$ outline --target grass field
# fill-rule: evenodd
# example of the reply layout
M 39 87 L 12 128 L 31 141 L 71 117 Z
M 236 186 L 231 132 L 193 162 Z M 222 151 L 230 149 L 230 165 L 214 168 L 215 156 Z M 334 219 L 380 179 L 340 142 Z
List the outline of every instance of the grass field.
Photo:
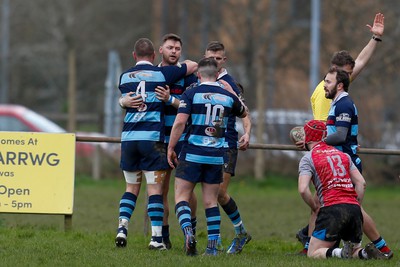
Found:
M 72 231 L 64 232 L 64 216 L 55 215 L 0 214 L 0 266 L 212 266 L 375 266 L 400 266 L 400 234 L 398 230 L 400 218 L 399 207 L 400 200 L 399 185 L 388 188 L 368 187 L 364 202 L 364 207 L 374 219 L 380 232 L 394 251 L 395 255 L 391 261 L 369 261 L 332 259 L 326 260 L 314 260 L 294 255 L 301 249 L 301 245 L 295 238 L 296 231 L 307 223 L 309 211 L 297 193 L 296 180 L 269 176 L 265 182 L 255 182 L 250 179 L 238 178 L 231 183 L 230 192 L 237 202 L 247 229 L 252 234 L 253 238 L 240 255 L 221 255 L 217 257 L 185 257 L 182 250 L 183 240 L 175 215 L 171 212 L 170 219 L 173 248 L 169 251 L 148 251 L 147 246 L 150 237 L 144 234 L 144 197 L 145 192 L 143 187 L 129 229 L 128 246 L 123 249 L 115 249 L 114 240 L 118 214 L 118 203 L 124 189 L 124 181 L 109 180 L 95 181 L 82 177 L 76 177 L 75 198 Z M 201 253 L 206 245 L 206 232 L 204 211 L 201 204 L 198 209 L 198 248 Z M 228 246 L 234 236 L 233 229 L 226 215 L 222 214 L 222 223 L 221 230 L 224 246 Z M 370 241 L 365 238 L 363 245 Z M 199 197 L 199 187 L 197 191 Z M 173 199 L 171 194 L 171 204 Z

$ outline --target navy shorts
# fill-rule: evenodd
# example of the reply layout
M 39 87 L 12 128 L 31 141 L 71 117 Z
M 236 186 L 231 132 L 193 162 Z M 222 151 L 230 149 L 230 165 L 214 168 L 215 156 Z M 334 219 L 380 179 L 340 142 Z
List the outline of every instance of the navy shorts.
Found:
M 193 183 L 199 183 L 203 182 L 209 184 L 219 184 L 223 181 L 223 176 L 222 165 L 204 164 L 200 163 L 196 163 L 183 160 L 180 160 L 176 169 L 175 177 L 177 177 Z
M 363 218 L 360 206 L 353 204 L 337 204 L 332 206 L 322 207 L 319 211 L 317 218 L 314 233 L 313 231 L 312 236 L 318 239 L 331 242 L 336 241 L 342 239 L 345 241 L 350 241 L 353 243 L 360 243 L 363 233 L 362 227 L 363 223 Z
M 165 170 L 169 169 L 169 167 L 167 159 L 165 143 L 161 142 L 147 141 L 125 141 L 121 143 L 121 157 L 120 166 L 122 170 L 127 171 L 141 171 L 139 170 L 152 171 Z
M 235 170 L 237 162 L 238 153 L 238 149 L 232 148 L 227 148 L 225 152 L 224 153 L 224 161 L 223 170 L 226 174 L 227 173 L 231 174 L 232 177 L 235 176 Z

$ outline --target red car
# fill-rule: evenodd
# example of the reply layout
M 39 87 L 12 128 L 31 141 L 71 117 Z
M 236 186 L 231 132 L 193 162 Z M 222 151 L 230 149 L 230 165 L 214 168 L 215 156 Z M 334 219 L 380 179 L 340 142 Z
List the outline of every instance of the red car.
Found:
M 41 115 L 25 107 L 19 105 L 5 104 L 0 104 L 0 131 L 9 131 L 32 132 L 63 133 L 67 131 L 53 122 Z M 91 156 L 95 149 L 95 143 L 76 142 L 76 156 Z M 87 136 L 101 136 L 101 134 L 85 133 L 81 133 L 78 135 Z

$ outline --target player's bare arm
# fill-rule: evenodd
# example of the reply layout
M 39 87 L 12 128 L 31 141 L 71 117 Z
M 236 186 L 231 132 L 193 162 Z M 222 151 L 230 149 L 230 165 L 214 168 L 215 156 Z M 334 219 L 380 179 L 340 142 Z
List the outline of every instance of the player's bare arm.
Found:
M 298 190 L 302 198 L 306 204 L 310 207 L 312 211 L 316 212 L 319 208 L 317 203 L 316 203 L 309 187 L 310 181 L 311 181 L 311 177 L 307 175 L 300 175 L 298 179 Z
M 248 113 L 246 117 L 242 118 L 243 128 L 244 130 L 244 134 L 240 137 L 239 142 L 239 150 L 245 151 L 249 146 L 251 129 L 251 122 L 250 113 Z
M 224 89 L 233 94 L 236 96 L 237 96 L 236 92 L 233 89 L 229 83 L 222 79 L 221 78 L 218 82 L 222 84 Z
M 354 80 L 366 65 L 371 57 L 377 45 L 382 39 L 382 38 L 384 31 L 384 15 L 381 13 L 377 13 L 373 22 L 372 26 L 368 24 L 366 25 L 370 30 L 373 34 L 373 38 L 370 39 L 368 43 L 363 49 L 360 53 L 355 60 L 355 64 L 351 78 L 352 82 Z
M 357 168 L 355 168 L 350 172 L 352 183 L 354 184 L 355 190 L 357 193 L 357 199 L 360 204 L 362 204 L 362 202 L 364 195 L 366 186 L 366 182 L 364 178 Z
M 222 84 L 224 88 L 224 89 L 238 97 L 238 98 L 242 104 L 245 108 L 245 113 L 247 114 L 243 114 L 240 118 L 243 118 L 247 116 L 248 113 L 249 115 L 249 110 L 247 106 L 244 102 L 242 98 L 236 94 L 236 93 L 233 89 L 230 84 L 222 79 L 221 79 L 217 81 Z
M 186 60 L 181 64 L 186 64 L 187 68 L 186 76 L 187 75 L 188 75 L 192 74 L 197 71 L 197 64 L 198 66 L 197 62 L 195 62 L 190 60 Z
M 171 131 L 169 145 L 168 143 L 167 157 L 169 165 L 173 168 L 178 164 L 178 161 L 177 156 L 174 150 L 176 145 L 178 142 L 184 130 L 187 121 L 190 115 L 182 113 L 178 113 L 176 117 Z

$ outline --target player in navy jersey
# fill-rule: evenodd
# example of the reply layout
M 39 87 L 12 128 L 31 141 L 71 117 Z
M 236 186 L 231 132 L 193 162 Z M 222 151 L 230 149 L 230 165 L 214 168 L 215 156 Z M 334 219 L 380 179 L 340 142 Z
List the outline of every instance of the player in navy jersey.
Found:
M 187 255 L 195 255 L 197 251 L 190 218 L 191 210 L 188 203 L 196 183 L 202 183 L 202 195 L 206 216 L 208 236 L 206 255 L 218 255 L 217 244 L 220 233 L 220 214 L 218 206 L 218 193 L 222 177 L 222 168 L 224 161 L 224 149 L 225 135 L 229 114 L 242 117 L 247 115 L 247 109 L 226 82 L 224 86 L 228 89 L 224 89 L 216 82 L 217 74 L 217 62 L 211 58 L 204 58 L 198 64 L 198 75 L 201 83 L 197 87 L 186 90 L 182 96 L 177 115 L 174 123 L 168 148 L 168 161 L 171 167 L 177 166 L 175 177 L 175 209 L 178 220 L 185 237 L 185 249 Z M 189 130 L 186 137 L 187 141 L 183 145 L 178 162 L 175 147 L 188 122 L 190 122 Z
M 126 189 L 120 201 L 119 216 L 119 224 L 115 241 L 116 247 L 125 247 L 127 243 L 127 236 L 128 224 L 135 208 L 138 195 L 140 191 L 142 176 L 146 179 L 149 198 L 147 210 L 151 221 L 152 238 L 149 244 L 149 249 L 164 250 L 165 246 L 162 242 L 162 221 L 164 209 L 162 199 L 162 185 L 168 166 L 165 145 L 165 120 L 164 115 L 165 103 L 158 98 L 155 91 L 157 86 L 164 86 L 174 83 L 185 76 L 195 71 L 198 63 L 191 61 L 187 61 L 180 67 L 175 66 L 161 67 L 153 66 L 155 55 L 154 46 L 148 38 L 141 38 L 135 43 L 133 56 L 137 64 L 120 75 L 119 89 L 122 95 L 119 102 L 122 107 L 127 108 L 121 138 L 121 157 L 120 166 L 123 171 L 126 182 Z M 141 100 L 136 96 L 140 95 Z
M 236 128 L 236 117 L 232 115 L 229 115 L 227 129 L 225 139 L 225 145 L 223 181 L 221 184 L 218 197 L 218 201 L 221 206 L 230 219 L 235 229 L 235 236 L 227 250 L 227 253 L 232 254 L 240 253 L 245 245 L 251 240 L 251 237 L 246 230 L 243 223 L 236 203 L 232 197 L 227 192 L 231 177 L 235 175 L 235 171 L 238 154 L 238 147 L 240 150 L 244 150 L 248 149 L 251 127 L 250 114 L 242 118 L 244 133 L 239 140 Z M 205 53 L 205 58 L 214 58 L 218 64 L 218 81 L 226 81 L 240 98 L 244 101 L 243 90 L 231 75 L 230 76 L 224 66 L 227 59 L 224 45 L 216 40 L 208 44 Z
M 326 98 L 333 100 L 328 114 L 327 123 L 326 121 L 328 133 L 327 143 L 334 146 L 338 149 L 350 155 L 352 160 L 361 173 L 362 169 L 361 160 L 357 154 L 358 144 L 357 138 L 358 134 L 358 112 L 354 103 L 347 92 L 350 81 L 349 76 L 344 70 L 340 70 L 334 67 L 331 67 L 328 72 L 324 80 L 325 82 L 324 86 Z M 339 87 L 341 83 L 343 86 Z
M 168 145 L 172 126 L 176 116 L 179 103 L 182 94 L 192 83 L 196 83 L 198 79 L 196 75 L 190 74 L 171 85 L 167 88 L 156 88 L 156 93 L 158 94 L 159 98 L 166 102 L 165 111 L 165 140 L 166 146 Z M 170 33 L 163 36 L 161 45 L 158 52 L 161 54 L 162 62 L 157 66 L 180 66 L 179 60 L 180 58 L 183 44 L 181 39 L 177 34 Z M 168 250 L 172 247 L 172 246 L 169 236 L 169 225 L 168 221 L 169 215 L 169 208 L 168 197 L 171 173 L 172 169 L 168 169 L 165 178 L 163 185 L 163 195 L 164 213 L 162 231 L 163 242 Z M 195 214 L 196 214 L 195 208 L 197 205 L 195 194 L 193 196 L 190 202 L 193 216 L 192 221 L 193 228 L 195 229 L 197 222 Z M 186 135 L 186 128 L 175 148 L 175 153 L 179 154 Z

